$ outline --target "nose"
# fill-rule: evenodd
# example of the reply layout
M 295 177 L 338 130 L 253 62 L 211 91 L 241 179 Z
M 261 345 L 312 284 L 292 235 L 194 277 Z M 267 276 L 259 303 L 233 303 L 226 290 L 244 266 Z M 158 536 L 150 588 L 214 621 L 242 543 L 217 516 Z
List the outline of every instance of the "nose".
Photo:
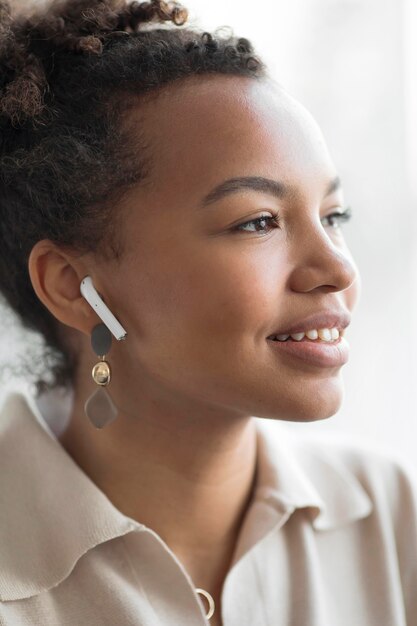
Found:
M 344 240 L 342 229 L 333 235 L 329 235 L 330 231 L 320 223 L 311 228 L 311 226 L 297 237 L 293 237 L 291 243 L 291 256 L 294 268 L 291 275 L 291 288 L 296 291 L 307 292 L 314 290 L 320 290 L 326 292 L 347 290 L 358 277 L 358 272 Z

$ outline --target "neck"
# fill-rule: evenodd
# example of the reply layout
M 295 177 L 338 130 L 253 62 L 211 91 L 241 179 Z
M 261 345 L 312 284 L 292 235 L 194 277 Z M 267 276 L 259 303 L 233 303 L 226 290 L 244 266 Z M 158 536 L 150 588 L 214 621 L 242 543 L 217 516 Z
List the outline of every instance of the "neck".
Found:
M 162 538 L 183 564 L 197 587 L 203 587 L 217 597 L 231 561 L 240 527 L 252 494 L 256 465 L 256 431 L 254 418 L 226 419 L 216 416 L 204 419 L 195 419 L 177 412 L 161 419 L 161 412 L 152 415 L 151 405 L 146 406 L 146 415 L 131 416 L 120 413 L 116 419 L 102 430 L 95 429 L 84 414 L 83 406 L 87 393 L 75 394 L 73 409 L 68 428 L 60 437 L 61 443 L 74 460 L 122 513 L 153 529 Z

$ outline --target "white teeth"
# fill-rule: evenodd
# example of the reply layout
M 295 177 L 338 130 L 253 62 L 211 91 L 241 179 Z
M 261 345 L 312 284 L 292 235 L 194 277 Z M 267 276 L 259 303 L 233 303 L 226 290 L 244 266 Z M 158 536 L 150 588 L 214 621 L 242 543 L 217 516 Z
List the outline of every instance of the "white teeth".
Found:
M 319 339 L 323 341 L 329 342 L 338 340 L 340 335 L 339 330 L 336 328 L 328 329 L 327 327 L 323 329 L 311 329 L 304 333 L 304 332 L 289 334 L 279 334 L 274 337 L 279 341 L 286 341 L 290 337 L 296 341 L 301 341 L 305 337 L 313 341 Z
M 319 329 L 318 332 L 319 338 L 325 341 L 331 341 L 332 339 L 332 337 L 330 329 L 326 328 L 322 329 Z
M 336 328 L 332 328 L 331 331 L 331 336 L 332 340 L 337 340 L 339 338 L 340 334 L 338 329 Z

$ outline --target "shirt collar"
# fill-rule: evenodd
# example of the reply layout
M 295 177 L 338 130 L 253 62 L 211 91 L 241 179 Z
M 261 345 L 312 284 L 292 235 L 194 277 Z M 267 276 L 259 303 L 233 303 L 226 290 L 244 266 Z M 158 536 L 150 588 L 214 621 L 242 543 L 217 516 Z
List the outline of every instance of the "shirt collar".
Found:
M 314 529 L 318 531 L 334 529 L 369 516 L 373 509 L 373 504 L 367 493 L 359 481 L 338 456 L 337 448 L 326 445 L 325 440 L 303 435 L 290 430 L 284 423 L 275 422 L 270 425 L 267 420 L 258 418 L 258 451 L 259 475 L 257 479 L 257 497 L 266 501 L 279 511 L 284 512 L 301 508 L 305 508 Z
M 74 461 L 57 439 L 54 431 L 40 412 L 35 400 L 24 393 L 13 391 L 5 398 L 0 415 L 0 512 L 0 543 L 2 554 L 2 575 L 0 579 L 0 600 L 15 600 L 30 597 L 57 585 L 69 575 L 79 558 L 89 550 L 100 543 L 133 531 L 147 531 L 147 527 L 122 514 Z M 371 501 L 358 481 L 342 466 L 336 467 L 309 446 L 292 440 L 292 436 L 282 425 L 274 422 L 274 435 L 257 417 L 258 469 L 254 497 L 267 503 L 281 516 L 288 516 L 298 508 L 306 508 L 313 527 L 317 530 L 330 529 L 366 516 L 372 511 Z

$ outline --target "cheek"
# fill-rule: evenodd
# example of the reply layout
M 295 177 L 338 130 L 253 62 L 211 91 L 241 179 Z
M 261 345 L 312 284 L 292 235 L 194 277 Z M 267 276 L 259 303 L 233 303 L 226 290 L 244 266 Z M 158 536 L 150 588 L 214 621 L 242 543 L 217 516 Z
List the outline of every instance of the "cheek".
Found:
M 165 272 L 155 272 L 147 287 L 141 281 L 141 289 L 135 288 L 136 301 L 134 305 L 136 320 L 131 320 L 135 327 L 136 338 L 131 344 L 132 352 L 131 357 L 151 376 L 169 385 L 174 384 L 178 389 L 191 390 L 201 393 L 213 387 L 218 394 L 234 388 L 232 381 L 243 380 L 248 377 L 248 363 L 253 364 L 255 342 L 268 317 L 267 295 L 273 293 L 271 281 L 263 278 L 261 271 L 237 261 L 220 262 L 218 257 L 210 261 L 184 264 L 178 262 Z M 143 299 L 140 295 L 141 290 L 147 294 Z M 252 372 L 251 378 L 257 379 Z
M 276 296 L 279 286 L 273 283 L 271 276 L 266 276 L 262 264 L 256 265 L 241 258 L 229 262 L 204 265 L 188 275 L 183 302 L 188 304 L 181 310 L 187 321 L 188 331 L 193 330 L 203 336 L 222 339 L 252 337 L 263 326 L 270 315 L 270 303 L 271 293 Z
M 188 261 L 172 267 L 170 273 L 163 273 L 154 281 L 151 300 L 146 301 L 146 332 L 150 350 L 159 352 L 158 346 L 172 357 L 173 362 L 177 359 L 210 363 L 219 367 L 219 360 L 228 353 L 246 355 L 252 354 L 254 343 L 270 324 L 271 310 L 271 294 L 276 298 L 277 290 L 276 277 L 266 276 L 264 269 L 265 263 L 257 263 L 247 257 L 216 254 L 206 258 L 200 251 L 195 263 Z

